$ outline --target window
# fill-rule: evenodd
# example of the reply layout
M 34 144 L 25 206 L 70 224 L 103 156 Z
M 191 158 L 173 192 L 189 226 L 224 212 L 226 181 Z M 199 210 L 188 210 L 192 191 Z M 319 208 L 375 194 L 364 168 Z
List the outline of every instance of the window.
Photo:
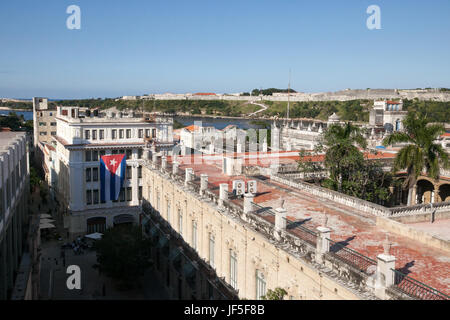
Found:
M 85 130 L 85 134 L 83 135 L 85 135 L 85 139 L 90 139 L 90 131 L 89 130 Z
M 40 136 L 48 135 L 47 134 L 47 132 L 40 132 Z
M 105 155 L 105 150 L 101 150 L 99 153 L 100 158 L 101 157 Z
M 142 166 L 139 166 L 138 169 L 138 178 L 142 178 Z
M 91 205 L 92 203 L 92 191 L 90 190 L 86 190 L 86 203 L 87 205 Z
M 132 149 L 127 149 L 126 152 L 126 158 L 128 159 L 132 159 Z
M 138 129 L 138 138 L 143 138 L 143 129 Z
M 118 150 L 112 150 L 112 154 L 117 154 L 118 152 Z
M 264 276 L 264 274 L 258 270 L 256 270 L 256 299 L 261 299 L 263 295 L 264 297 L 266 294 L 266 282 Z
M 127 193 L 126 197 L 127 199 L 125 200 L 129 201 L 132 201 L 132 187 L 127 187 L 126 192 Z
M 51 122 L 50 125 L 52 126 L 56 126 L 57 125 L 56 122 Z
M 99 204 L 99 190 L 97 189 L 95 190 L 93 190 L 93 204 Z
M 92 151 L 92 161 L 99 161 L 98 156 L 98 151 L 94 150 L 96 151 Z
M 86 182 L 90 182 L 91 180 L 91 168 L 87 168 L 85 171 L 86 175 Z
M 49 116 L 52 116 L 54 114 L 51 112 L 50 111 Z M 56 126 L 56 123 L 55 124 Z
M 236 253 L 232 250 L 230 248 L 230 282 L 231 286 L 235 289 L 237 289 L 237 257 Z
M 192 222 L 192 246 L 196 251 L 197 249 L 197 223 L 194 219 Z
M 93 168 L 92 171 L 92 180 L 94 181 L 98 181 L 98 168 Z
M 156 129 L 152 129 L 152 137 L 155 138 L 156 138 Z
M 126 179 L 132 179 L 132 170 L 131 166 L 126 166 Z
M 124 137 L 124 131 L 125 130 L 121 129 L 119 131 L 119 139 L 123 139 Z
M 91 151 L 85 151 L 85 161 L 87 162 L 91 161 Z
M 117 153 L 121 154 L 125 154 L 125 150 L 123 149 L 121 149 L 117 151 L 119 152 Z
M 52 136 L 56 136 L 57 132 L 56 131 L 52 131 L 51 134 Z
M 116 139 L 117 139 L 117 130 L 116 129 L 112 129 L 112 135 L 111 136 L 113 140 Z
M 170 224 L 171 216 L 171 204 L 169 200 L 167 200 L 167 220 Z
M 143 153 L 143 149 L 138 149 L 138 159 L 142 159 Z
M 143 191 L 143 187 L 141 186 L 139 186 L 138 189 L 138 200 L 142 200 Z
M 97 130 L 92 130 L 92 140 L 97 140 Z
M 39 126 L 46 126 L 46 122 L 39 122 Z
M 120 201 L 121 202 L 125 202 L 125 188 L 122 187 L 119 195 Z
M 146 129 L 145 132 L 145 137 L 148 138 L 150 137 L 150 129 Z
M 213 267 L 214 269 L 215 265 L 215 254 L 214 250 L 215 244 L 215 240 L 214 235 L 210 233 L 209 238 L 209 262 L 212 268 Z
M 181 209 L 178 210 L 179 222 L 179 233 L 182 237 L 183 233 L 183 216 L 181 210 Z
M 104 139 L 104 130 L 99 130 L 99 139 L 102 140 Z
M 127 129 L 126 132 L 126 138 L 129 139 L 131 138 L 131 129 Z

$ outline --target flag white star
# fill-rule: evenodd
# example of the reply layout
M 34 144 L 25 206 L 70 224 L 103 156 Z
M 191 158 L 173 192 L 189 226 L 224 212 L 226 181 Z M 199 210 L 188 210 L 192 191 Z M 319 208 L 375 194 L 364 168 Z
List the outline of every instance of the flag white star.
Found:
M 116 166 L 114 165 L 118 162 L 114 159 L 110 161 L 110 165 L 112 166 Z

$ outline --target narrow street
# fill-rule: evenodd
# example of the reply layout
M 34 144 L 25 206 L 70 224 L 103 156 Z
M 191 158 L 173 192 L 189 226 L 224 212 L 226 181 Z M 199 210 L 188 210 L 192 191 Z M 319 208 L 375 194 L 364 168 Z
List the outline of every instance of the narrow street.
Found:
M 55 221 L 56 228 L 55 232 L 59 234 L 60 238 L 47 240 L 41 236 L 41 264 L 40 287 L 40 300 L 47 300 L 144 300 L 148 299 L 152 300 L 167 299 L 168 296 L 156 275 L 150 270 L 141 278 L 138 287 L 132 290 L 122 291 L 118 290 L 114 281 L 106 276 L 98 272 L 93 266 L 97 263 L 97 259 L 95 251 L 86 251 L 82 254 L 78 255 L 71 249 L 65 249 L 65 260 L 62 256 L 61 245 L 68 241 L 63 226 L 62 216 L 56 215 L 56 205 L 50 201 L 46 204 L 42 203 L 40 197 L 38 188 L 32 195 L 32 208 L 33 212 L 50 213 Z M 76 265 L 80 267 L 81 273 L 81 290 L 76 289 L 70 290 L 66 286 L 67 278 L 71 275 L 66 273 L 68 265 Z

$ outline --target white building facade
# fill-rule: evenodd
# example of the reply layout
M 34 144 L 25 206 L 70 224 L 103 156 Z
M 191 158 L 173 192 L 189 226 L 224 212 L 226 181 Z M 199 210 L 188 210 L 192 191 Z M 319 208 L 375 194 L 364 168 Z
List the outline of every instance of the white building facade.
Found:
M 56 152 L 56 159 L 54 163 L 57 180 L 55 184 L 57 197 L 63 208 L 68 208 L 64 214 L 64 226 L 68 229 L 69 237 L 92 232 L 103 232 L 106 228 L 123 223 L 139 223 L 140 207 L 142 196 L 142 173 L 143 149 L 146 141 L 152 141 L 167 153 L 173 145 L 172 131 L 173 123 L 172 118 L 158 118 L 150 119 L 135 117 L 133 113 L 123 114 L 121 112 L 104 114 L 80 113 L 79 107 L 58 107 L 56 120 L 57 124 L 57 135 L 53 138 L 57 141 Z M 126 154 L 126 176 L 118 200 L 102 202 L 100 198 L 100 156 L 112 154 Z

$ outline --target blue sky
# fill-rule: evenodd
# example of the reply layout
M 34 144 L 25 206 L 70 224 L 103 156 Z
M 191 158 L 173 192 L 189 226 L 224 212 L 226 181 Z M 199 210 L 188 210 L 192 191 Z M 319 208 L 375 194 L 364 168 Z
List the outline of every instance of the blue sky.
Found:
M 213 92 L 226 93 L 249 91 L 254 88 L 287 87 L 290 67 L 292 71 L 291 85 L 294 89 L 305 92 L 332 91 L 348 88 L 391 88 L 450 87 L 450 0 L 421 1 L 409 0 L 329 0 L 306 1 L 282 0 L 272 1 L 256 0 L 199 1 L 95 0 L 0 1 L 0 97 L 28 98 L 34 96 L 57 98 L 113 97 L 151 93 Z M 81 8 L 81 30 L 66 29 L 66 8 L 73 3 Z M 381 30 L 370 30 L 366 28 L 367 6 L 377 4 L 381 9 Z

